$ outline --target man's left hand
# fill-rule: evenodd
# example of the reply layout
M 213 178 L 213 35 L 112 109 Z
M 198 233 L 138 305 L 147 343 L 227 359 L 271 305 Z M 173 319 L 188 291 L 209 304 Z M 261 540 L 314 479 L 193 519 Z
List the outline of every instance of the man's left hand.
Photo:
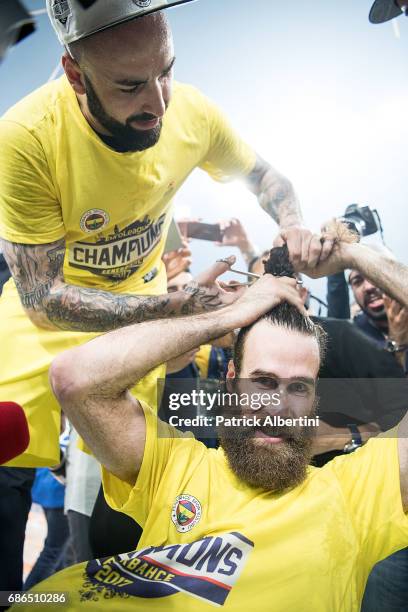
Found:
M 330 255 L 333 249 L 334 241 L 330 235 L 322 236 L 319 234 L 314 234 L 309 230 L 302 226 L 291 226 L 281 230 L 277 237 L 275 238 L 273 247 L 282 246 L 286 243 L 288 247 L 290 261 L 291 261 L 297 271 L 308 270 L 315 268 L 320 263 L 324 262 Z

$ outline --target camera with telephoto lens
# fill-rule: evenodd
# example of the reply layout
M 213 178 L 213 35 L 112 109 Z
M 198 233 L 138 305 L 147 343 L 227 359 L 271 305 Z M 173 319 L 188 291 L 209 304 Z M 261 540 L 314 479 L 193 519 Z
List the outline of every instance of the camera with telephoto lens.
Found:
M 382 232 L 382 229 L 380 219 L 377 210 L 372 209 L 368 206 L 360 206 L 357 204 L 351 204 L 346 209 L 344 216 L 338 219 L 343 223 L 353 232 L 362 237 L 372 235 L 379 231 Z

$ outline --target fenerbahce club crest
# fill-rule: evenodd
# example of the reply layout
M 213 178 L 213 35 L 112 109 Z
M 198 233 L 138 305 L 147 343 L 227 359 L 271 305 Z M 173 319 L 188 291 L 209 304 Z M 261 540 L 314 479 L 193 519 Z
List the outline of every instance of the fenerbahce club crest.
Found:
M 172 508 L 171 518 L 178 532 L 184 533 L 189 531 L 200 521 L 202 512 L 201 505 L 197 498 L 188 494 L 184 494 L 177 497 Z
M 109 215 L 104 210 L 100 209 L 91 209 L 84 213 L 80 221 L 80 226 L 83 231 L 88 233 L 100 230 L 106 226 L 109 222 Z

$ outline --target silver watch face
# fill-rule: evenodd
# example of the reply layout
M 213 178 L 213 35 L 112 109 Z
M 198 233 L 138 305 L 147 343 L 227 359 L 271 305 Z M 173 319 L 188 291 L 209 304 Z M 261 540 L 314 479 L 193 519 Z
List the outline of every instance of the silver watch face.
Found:
M 344 447 L 344 453 L 346 453 L 347 454 L 352 452 L 361 446 L 361 445 L 354 440 L 350 441 L 352 442 L 347 443 Z
M 392 352 L 397 352 L 398 348 L 399 348 L 396 342 L 392 340 L 388 340 L 386 346 L 387 351 Z

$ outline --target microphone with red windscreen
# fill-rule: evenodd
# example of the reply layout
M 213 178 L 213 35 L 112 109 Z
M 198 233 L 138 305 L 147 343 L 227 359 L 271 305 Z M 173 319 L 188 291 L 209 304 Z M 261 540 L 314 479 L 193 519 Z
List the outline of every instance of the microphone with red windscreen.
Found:
M 6 463 L 17 456 L 23 453 L 27 448 L 29 444 L 30 438 L 27 420 L 23 408 L 14 402 L 0 402 L 0 465 Z

